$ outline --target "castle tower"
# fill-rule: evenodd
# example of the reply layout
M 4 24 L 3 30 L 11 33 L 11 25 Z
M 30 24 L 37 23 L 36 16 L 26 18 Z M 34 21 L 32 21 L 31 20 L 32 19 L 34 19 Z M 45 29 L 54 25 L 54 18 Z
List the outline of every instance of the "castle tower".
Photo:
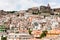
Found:
M 50 4 L 48 3 L 47 7 L 50 8 Z

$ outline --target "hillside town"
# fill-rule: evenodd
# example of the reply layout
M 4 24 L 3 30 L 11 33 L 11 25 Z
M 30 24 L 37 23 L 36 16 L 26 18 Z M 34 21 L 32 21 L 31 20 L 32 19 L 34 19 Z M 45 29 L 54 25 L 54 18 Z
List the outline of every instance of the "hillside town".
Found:
M 51 9 L 50 5 L 49 4 L 46 6 L 40 6 L 39 8 L 37 7 L 30 8 L 26 10 L 14 11 L 8 11 L 0 10 L 0 40 L 60 40 L 60 8 Z

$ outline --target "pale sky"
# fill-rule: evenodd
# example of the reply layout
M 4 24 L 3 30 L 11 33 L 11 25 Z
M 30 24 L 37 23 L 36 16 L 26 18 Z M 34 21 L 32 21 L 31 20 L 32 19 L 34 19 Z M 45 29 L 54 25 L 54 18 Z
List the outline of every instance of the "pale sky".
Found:
M 0 10 L 11 11 L 15 10 L 15 11 L 27 9 L 33 7 L 40 7 L 42 5 L 47 5 L 49 3 L 52 9 L 53 8 L 60 8 L 60 0 L 0 0 Z

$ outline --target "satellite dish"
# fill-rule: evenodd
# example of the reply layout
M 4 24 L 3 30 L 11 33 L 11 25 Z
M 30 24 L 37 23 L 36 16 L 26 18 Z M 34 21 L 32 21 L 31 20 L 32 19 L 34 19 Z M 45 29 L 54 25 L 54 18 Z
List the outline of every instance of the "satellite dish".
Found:
M 52 27 L 47 27 L 47 30 L 52 30 Z

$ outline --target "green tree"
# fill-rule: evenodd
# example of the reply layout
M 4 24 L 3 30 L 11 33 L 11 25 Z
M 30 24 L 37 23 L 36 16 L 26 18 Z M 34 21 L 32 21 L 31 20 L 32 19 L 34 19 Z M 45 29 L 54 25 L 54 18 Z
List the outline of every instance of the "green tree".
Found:
M 1 40 L 7 40 L 7 37 L 5 37 L 1 36 Z
M 36 11 L 34 11 L 31 13 L 37 15 L 40 14 L 42 13 L 38 11 L 40 10 Z
M 42 38 L 46 36 L 47 30 L 45 30 L 45 32 L 44 30 L 40 36 L 40 38 Z
M 2 32 L 6 31 L 6 27 L 4 25 L 0 25 L 0 32 Z
M 29 27 L 28 31 L 31 36 L 32 29 L 31 31 Z

